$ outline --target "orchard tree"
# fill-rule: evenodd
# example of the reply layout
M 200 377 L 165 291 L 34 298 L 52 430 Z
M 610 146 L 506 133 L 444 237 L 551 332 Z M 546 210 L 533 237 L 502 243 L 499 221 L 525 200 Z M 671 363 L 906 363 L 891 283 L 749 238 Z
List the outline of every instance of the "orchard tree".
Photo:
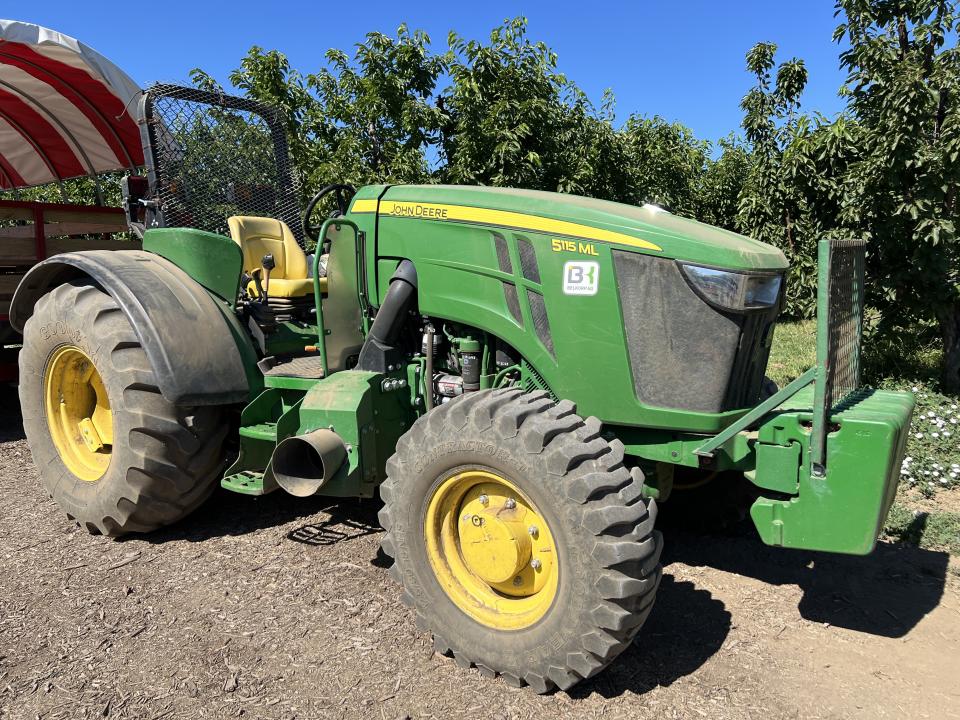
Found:
M 586 114 L 585 99 L 557 68 L 557 55 L 542 42 L 532 42 L 527 35 L 526 18 L 515 18 L 492 30 L 488 43 L 465 39 L 453 32 L 449 36 L 450 49 L 446 59 L 451 82 L 441 95 L 440 106 L 448 113 L 442 143 L 446 164 L 443 175 L 447 181 L 459 184 L 476 184 L 556 190 L 577 174 L 578 159 L 574 148 L 567 142 L 571 127 Z
M 381 33 L 369 33 L 351 54 L 333 48 L 325 54 L 328 66 L 305 77 L 291 67 L 284 54 L 253 47 L 229 79 L 249 97 L 277 106 L 284 117 L 294 161 L 307 191 L 331 182 L 349 182 L 357 185 L 375 182 L 422 182 L 431 180 L 430 147 L 438 142 L 443 113 L 432 103 L 437 81 L 444 69 L 443 60 L 429 50 L 429 36 L 419 31 L 411 32 L 402 24 L 394 38 Z
M 679 215 L 696 216 L 699 208 L 699 192 L 709 159 L 710 143 L 696 139 L 691 130 L 680 123 L 671 123 L 659 116 L 650 117 L 630 116 L 621 131 L 627 147 L 628 163 L 624 169 L 629 179 L 631 194 L 621 200 L 632 204 L 655 203 Z
M 835 40 L 846 40 L 850 47 L 841 53 L 841 64 L 849 72 L 845 88 L 852 120 L 834 134 L 856 148 L 857 156 L 850 162 L 840 185 L 844 200 L 841 222 L 849 230 L 869 239 L 870 302 L 882 312 L 883 328 L 891 333 L 911 319 L 930 319 L 938 323 L 944 346 L 942 383 L 949 392 L 960 392 L 960 240 L 957 235 L 958 189 L 960 182 L 960 57 L 957 50 L 958 13 L 955 0 L 840 0 L 836 5 L 844 20 L 836 29 Z
M 805 223 L 805 202 L 796 193 L 785 166 L 785 151 L 799 130 L 799 100 L 807 81 L 807 72 L 803 61 L 795 58 L 776 66 L 775 57 L 777 46 L 772 43 L 759 43 L 746 54 L 747 68 L 756 78 L 756 84 L 741 101 L 744 118 L 742 124 L 750 150 L 750 169 L 741 193 L 737 224 L 739 230 L 759 240 L 775 245 L 783 250 L 791 264 L 787 282 L 786 314 L 797 317 L 809 317 L 813 314 L 816 292 L 816 275 L 815 271 L 816 239 Z
M 749 175 L 751 159 L 749 151 L 741 141 L 732 134 L 718 142 L 721 153 L 717 159 L 708 159 L 696 192 L 697 207 L 694 216 L 700 221 L 718 226 L 731 231 L 736 230 L 737 215 L 739 210 L 739 199 Z

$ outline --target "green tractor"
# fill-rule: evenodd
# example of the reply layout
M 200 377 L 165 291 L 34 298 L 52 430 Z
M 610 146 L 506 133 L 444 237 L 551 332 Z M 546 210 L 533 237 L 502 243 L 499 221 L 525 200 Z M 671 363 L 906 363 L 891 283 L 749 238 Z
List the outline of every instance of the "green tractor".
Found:
M 140 107 L 148 155 L 146 179 L 126 182 L 130 226 L 143 235 L 143 251 L 68 253 L 34 266 L 16 291 L 10 319 L 23 333 L 20 394 L 25 430 L 45 487 L 68 515 L 94 534 L 144 533 L 179 520 L 207 499 L 216 485 L 251 496 L 274 492 L 382 499 L 383 551 L 393 559 L 391 573 L 439 651 L 513 684 L 565 689 L 599 672 L 630 644 L 651 610 L 661 573 L 657 504 L 669 498 L 675 479 L 747 477 L 757 493 L 749 512 L 764 543 L 852 554 L 870 553 L 894 497 L 913 404 L 913 396 L 858 387 L 864 244 L 825 240 L 820 247 L 817 365 L 784 389 L 770 388 L 765 372 L 788 264 L 779 249 L 663 211 L 547 192 L 450 186 L 327 186 L 315 196 L 301 225 L 281 127 L 274 112 L 251 101 L 158 85 L 146 93 Z

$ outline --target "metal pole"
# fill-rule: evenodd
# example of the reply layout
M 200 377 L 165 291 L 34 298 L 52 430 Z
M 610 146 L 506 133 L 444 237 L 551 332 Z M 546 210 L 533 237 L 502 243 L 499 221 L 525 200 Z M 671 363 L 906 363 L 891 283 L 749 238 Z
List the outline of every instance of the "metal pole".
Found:
M 830 287 L 832 255 L 832 248 L 829 239 L 820 239 L 818 246 L 818 278 L 816 320 L 816 375 L 814 389 L 814 401 L 810 453 L 810 471 L 812 477 L 821 478 L 825 476 L 825 446 L 828 427 L 830 410 L 827 406 L 829 396 L 827 385 L 830 374 Z

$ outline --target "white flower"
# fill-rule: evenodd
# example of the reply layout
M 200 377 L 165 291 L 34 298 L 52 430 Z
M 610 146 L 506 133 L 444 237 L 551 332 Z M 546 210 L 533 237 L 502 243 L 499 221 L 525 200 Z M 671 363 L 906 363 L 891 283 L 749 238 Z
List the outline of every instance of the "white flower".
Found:
M 912 392 L 918 392 L 918 387 L 914 386 L 913 388 L 912 386 Z
M 958 477 L 958 473 L 955 471 L 951 471 L 949 474 L 951 478 L 955 478 L 954 479 Z
M 923 473 L 925 475 L 930 475 L 930 471 L 928 470 L 924 470 Z
M 905 468 L 902 468 L 900 472 L 903 475 L 907 475 L 909 474 L 909 470 Z
M 943 433 L 942 433 L 944 437 L 950 437 L 951 435 L 952 434 L 948 431 L 943 431 Z
M 930 434 L 932 438 L 939 438 L 939 433 L 935 432 L 934 432 Z
M 919 432 L 915 434 L 915 436 L 917 439 L 921 439 L 924 437 L 923 434 L 924 433 Z
M 934 417 L 934 412 L 930 411 L 928 411 L 927 416 L 930 417 Z
M 940 481 L 941 484 L 948 484 L 948 480 L 945 478 L 941 478 Z
M 957 422 L 957 418 L 950 418 L 950 422 L 953 424 L 956 424 Z

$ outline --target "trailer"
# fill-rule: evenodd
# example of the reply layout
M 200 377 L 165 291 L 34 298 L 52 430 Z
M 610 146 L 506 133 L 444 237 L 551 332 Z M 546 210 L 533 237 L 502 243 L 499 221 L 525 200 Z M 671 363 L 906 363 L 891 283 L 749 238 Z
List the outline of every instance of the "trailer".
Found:
M 142 90 L 124 71 L 84 43 L 61 33 L 31 23 L 0 19 L 0 383 L 16 380 L 16 358 L 20 337 L 9 324 L 9 307 L 16 286 L 30 267 L 55 254 L 79 250 L 136 249 L 140 242 L 129 234 L 126 214 L 120 206 L 119 186 L 124 173 L 135 173 L 144 163 L 137 113 Z

